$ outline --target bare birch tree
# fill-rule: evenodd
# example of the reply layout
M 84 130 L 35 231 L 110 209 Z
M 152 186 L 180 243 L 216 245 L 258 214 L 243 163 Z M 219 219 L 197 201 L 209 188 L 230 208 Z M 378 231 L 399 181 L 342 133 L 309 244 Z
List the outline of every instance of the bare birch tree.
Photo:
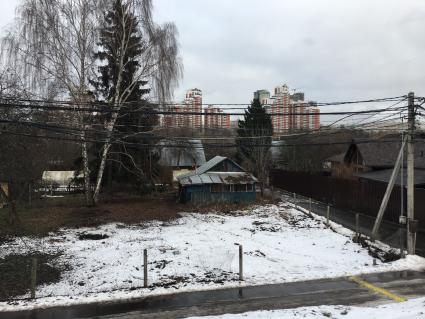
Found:
M 7 35 L 2 40 L 1 55 L 7 66 L 17 71 L 25 81 L 24 85 L 42 97 L 71 99 L 78 107 L 85 104 L 88 88 L 88 82 L 93 73 L 95 61 L 93 53 L 97 38 L 97 31 L 99 14 L 104 10 L 104 1 L 88 0 L 22 0 L 17 10 L 15 22 Z M 74 112 L 75 116 L 73 120 L 81 129 L 81 149 L 84 166 L 86 197 L 87 204 L 91 203 L 89 174 L 90 175 L 85 128 L 87 117 L 84 112 Z
M 119 7 L 123 11 L 118 15 L 121 19 L 116 27 L 121 31 L 116 33 L 118 38 L 113 40 L 119 44 L 115 48 L 114 56 L 118 63 L 117 68 L 118 72 L 115 76 L 114 83 L 115 90 L 109 101 L 112 113 L 109 120 L 105 126 L 107 133 L 106 141 L 102 150 L 93 199 L 96 204 L 98 200 L 106 163 L 111 146 L 115 125 L 119 115 L 125 112 L 124 105 L 132 94 L 133 90 L 137 89 L 140 82 L 145 81 L 149 83 L 156 98 L 160 100 L 170 98 L 173 87 L 178 81 L 181 74 L 181 64 L 178 53 L 178 47 L 176 38 L 177 30 L 173 24 L 157 25 L 152 21 L 152 0 L 113 0 L 113 4 L 119 3 Z M 138 60 L 139 67 L 125 87 L 122 86 L 126 63 L 134 62 L 125 58 L 131 49 L 131 35 L 134 31 L 134 25 L 137 21 L 138 26 L 137 31 L 142 43 Z
M 7 66 L 16 70 L 23 78 L 28 88 L 42 96 L 52 98 L 63 98 L 72 100 L 79 109 L 86 104 L 89 88 L 89 80 L 94 77 L 96 62 L 94 55 L 103 15 L 115 0 L 21 0 L 13 27 L 2 40 L 1 55 Z M 152 0 L 123 0 L 126 9 L 136 14 L 140 28 L 140 36 L 145 40 L 145 46 L 140 56 L 140 68 L 133 81 L 122 90 L 118 89 L 109 103 L 112 107 L 112 115 L 105 125 L 106 141 L 100 159 L 94 194 L 90 197 L 90 173 L 85 129 L 89 118 L 85 112 L 75 112 L 75 122 L 80 128 L 81 147 L 83 162 L 87 204 L 98 201 L 105 165 L 112 141 L 115 124 L 124 104 L 128 99 L 137 82 L 143 79 L 149 82 L 156 97 L 162 100 L 169 97 L 181 74 L 181 66 L 176 38 L 177 31 L 174 24 L 170 23 L 159 26 L 152 21 Z M 124 36 L 120 39 L 119 57 L 118 62 L 121 67 L 125 66 L 124 56 L 129 47 L 128 37 Z M 116 87 L 121 88 L 122 74 L 118 73 Z M 121 24 L 126 31 L 125 19 Z

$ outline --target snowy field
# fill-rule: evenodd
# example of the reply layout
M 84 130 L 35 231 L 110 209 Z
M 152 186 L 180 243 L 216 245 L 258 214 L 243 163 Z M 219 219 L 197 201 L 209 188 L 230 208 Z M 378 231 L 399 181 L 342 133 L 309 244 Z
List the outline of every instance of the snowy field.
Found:
M 335 319 L 384 319 L 425 319 L 425 298 L 409 300 L 408 302 L 389 304 L 375 307 L 361 307 L 331 306 L 309 307 L 286 310 L 272 311 L 263 311 L 253 312 L 235 315 L 228 315 L 209 317 L 192 317 L 187 319 L 292 319 L 296 318 L 311 319 L 324 319 L 328 318 Z
M 283 203 L 278 205 L 267 205 L 244 211 L 238 211 L 231 215 L 207 214 L 183 214 L 182 218 L 169 222 L 153 222 L 130 226 L 119 224 L 111 224 L 96 228 L 76 229 L 65 229 L 42 239 L 25 238 L 0 246 L 0 258 L 13 254 L 25 254 L 35 251 L 46 253 L 62 253 L 58 262 L 69 267 L 63 274 L 59 283 L 37 287 L 37 301 L 16 301 L 12 303 L 0 303 L 0 311 L 35 308 L 40 307 L 136 298 L 151 295 L 249 285 L 268 284 L 378 272 L 411 269 L 419 270 L 425 268 L 425 259 L 416 256 L 390 263 L 383 263 L 373 266 L 373 258 L 369 256 L 367 250 L 352 242 L 349 231 L 340 227 L 338 229 L 342 234 L 327 229 L 320 218 L 313 219 Z M 242 244 L 244 251 L 244 283 L 238 283 L 238 244 Z M 143 249 L 148 249 L 149 288 L 143 290 Z M 80 240 L 80 235 L 107 235 L 104 240 Z

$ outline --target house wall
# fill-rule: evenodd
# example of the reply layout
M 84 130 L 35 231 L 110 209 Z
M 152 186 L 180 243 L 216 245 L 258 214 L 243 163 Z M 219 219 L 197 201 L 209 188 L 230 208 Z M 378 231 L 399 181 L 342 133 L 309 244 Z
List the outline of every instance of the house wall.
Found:
M 195 204 L 202 204 L 225 203 L 230 203 L 253 202 L 256 200 L 256 194 L 255 187 L 253 187 L 253 190 L 248 192 L 211 192 L 211 185 L 194 185 L 181 188 L 180 198 L 182 202 L 186 203 L 189 202 Z
M 173 169 L 172 174 L 172 182 L 175 183 L 178 181 L 177 178 L 179 176 L 183 174 L 185 174 L 194 171 L 194 169 L 180 168 L 176 168 L 178 169 Z

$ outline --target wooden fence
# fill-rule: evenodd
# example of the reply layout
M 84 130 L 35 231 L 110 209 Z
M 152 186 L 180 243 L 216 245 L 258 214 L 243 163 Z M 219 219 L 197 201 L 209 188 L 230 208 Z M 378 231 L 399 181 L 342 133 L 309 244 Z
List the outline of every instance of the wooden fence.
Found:
M 372 216 L 376 216 L 380 206 L 387 187 L 387 183 L 364 180 L 350 180 L 342 179 L 316 174 L 312 174 L 279 170 L 272 170 L 270 174 L 270 179 L 273 186 L 327 203 L 344 210 L 363 213 Z M 386 220 L 398 223 L 401 210 L 401 188 L 395 185 L 384 216 Z M 425 189 L 416 188 L 415 193 L 415 218 L 419 220 L 419 227 L 425 229 Z M 406 190 L 404 190 L 404 214 L 406 214 Z

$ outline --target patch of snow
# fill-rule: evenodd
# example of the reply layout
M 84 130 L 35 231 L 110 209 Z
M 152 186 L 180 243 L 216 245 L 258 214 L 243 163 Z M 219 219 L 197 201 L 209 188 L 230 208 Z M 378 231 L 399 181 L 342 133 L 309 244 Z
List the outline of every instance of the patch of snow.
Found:
M 289 282 L 323 278 L 329 278 L 367 273 L 412 269 L 417 270 L 425 269 L 425 259 L 415 256 L 389 263 L 380 262 L 375 266 L 367 251 L 352 241 L 350 231 L 341 228 L 342 235 L 327 228 L 322 220 L 308 217 L 285 202 L 278 205 L 259 206 L 249 210 L 235 212 L 231 215 L 185 213 L 182 218 L 167 222 L 156 221 L 135 225 L 110 224 L 95 228 L 65 229 L 41 239 L 33 238 L 18 239 L 0 246 L 0 258 L 13 254 L 24 254 L 34 251 L 46 253 L 63 253 L 57 262 L 70 265 L 71 269 L 63 273 L 60 282 L 36 288 L 39 299 L 33 301 L 24 300 L 0 303 L 0 311 L 9 311 L 42 307 L 120 300 L 187 291 L 214 289 Z M 242 244 L 244 251 L 244 282 L 238 283 L 238 244 Z M 148 268 L 150 288 L 143 288 L 143 249 L 148 249 Z M 108 235 L 104 240 L 79 240 L 79 236 L 84 233 Z
M 316 319 L 322 318 L 323 319 L 329 318 L 336 319 L 357 319 L 361 318 L 374 319 L 425 319 L 425 298 L 419 299 L 413 299 L 406 302 L 382 305 L 375 307 L 362 307 L 332 306 L 308 307 L 294 309 L 270 311 L 260 311 L 234 315 L 235 314 L 229 314 L 221 316 L 195 317 L 187 318 L 190 319 L 291 319 L 295 318 Z

